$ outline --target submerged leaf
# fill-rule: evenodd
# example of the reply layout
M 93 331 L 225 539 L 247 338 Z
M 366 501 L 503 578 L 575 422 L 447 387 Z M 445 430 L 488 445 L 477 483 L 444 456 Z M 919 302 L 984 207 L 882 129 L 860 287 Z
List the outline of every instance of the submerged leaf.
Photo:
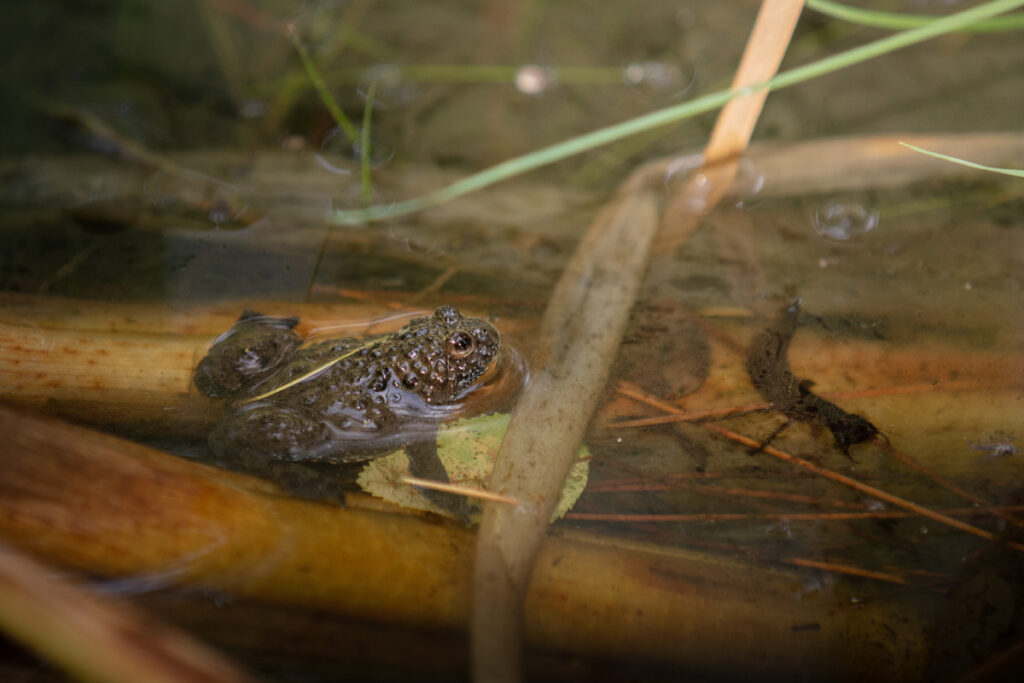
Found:
M 470 489 L 486 490 L 494 461 L 510 420 L 510 414 L 493 414 L 459 421 L 441 427 L 437 436 L 438 454 L 447 471 L 452 484 Z M 360 473 L 356 482 L 367 493 L 404 507 L 427 511 L 447 516 L 453 516 L 450 511 L 436 505 L 418 489 L 402 481 L 409 473 L 408 457 L 403 449 L 372 460 Z M 582 493 L 587 483 L 589 472 L 589 451 L 581 445 L 578 455 L 579 461 L 571 469 L 560 498 L 551 519 L 558 519 L 571 509 Z M 468 502 L 471 520 L 478 522 L 482 506 L 479 501 L 471 498 Z

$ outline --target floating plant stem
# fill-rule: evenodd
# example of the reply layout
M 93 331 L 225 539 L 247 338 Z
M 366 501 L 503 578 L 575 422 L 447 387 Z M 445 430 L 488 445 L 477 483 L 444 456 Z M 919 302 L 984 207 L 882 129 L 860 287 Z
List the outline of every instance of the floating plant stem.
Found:
M 367 92 L 362 124 L 360 158 L 362 200 L 365 207 L 370 205 L 372 194 L 371 171 L 371 135 L 370 135 L 373 106 L 376 87 L 376 80 L 370 82 Z
M 344 113 L 329 90 L 307 50 L 299 37 L 298 32 L 294 25 L 290 24 L 287 28 L 286 33 L 291 40 L 298 54 L 315 89 L 334 120 L 350 142 L 354 142 L 360 137 L 357 128 Z
M 818 569 L 830 572 L 878 580 L 896 584 L 907 585 L 908 581 L 897 574 L 868 570 L 845 564 L 795 557 L 789 557 L 781 561 L 798 566 Z
M 476 489 L 410 476 L 402 477 L 402 482 L 410 485 L 458 495 L 514 505 L 522 504 L 518 499 L 481 489 Z
M 890 504 L 984 539 L 995 542 L 1000 540 L 996 534 L 955 519 L 851 478 L 780 450 L 771 446 L 761 446 L 757 441 L 716 425 L 708 423 L 705 428 L 726 438 L 750 447 L 760 447 L 762 452 L 822 476 L 832 481 L 849 487 Z M 1024 544 L 1010 540 L 1006 545 L 1018 551 L 1024 552 Z
M 1024 170 L 1016 169 L 994 167 L 980 164 L 959 158 L 924 149 L 899 140 L 899 144 L 917 152 L 940 159 L 972 168 L 1017 177 L 1024 178 Z
M 367 348 L 371 347 L 378 340 L 369 340 L 365 342 L 337 357 L 323 363 L 279 386 L 273 388 L 261 394 L 245 400 L 244 403 L 249 403 L 264 399 L 301 383 L 315 376 L 342 361 Z
M 566 140 L 560 143 L 503 162 L 430 193 L 388 205 L 377 205 L 358 210 L 336 210 L 330 220 L 342 223 L 365 222 L 404 215 L 437 205 L 521 174 L 648 130 L 678 122 L 717 109 L 732 99 L 765 89 L 776 90 L 800 83 L 947 33 L 953 32 L 999 14 L 1024 6 L 1024 0 L 992 0 L 986 3 L 948 16 L 935 19 L 926 25 L 910 29 L 782 73 L 767 81 L 749 88 L 723 90 Z
M 853 7 L 828 0 L 806 0 L 806 5 L 817 12 L 833 18 L 864 26 L 895 30 L 919 27 L 937 19 L 934 15 L 928 15 L 886 12 Z M 1024 13 L 975 23 L 958 29 L 959 32 L 987 32 L 1008 31 L 1024 29 Z

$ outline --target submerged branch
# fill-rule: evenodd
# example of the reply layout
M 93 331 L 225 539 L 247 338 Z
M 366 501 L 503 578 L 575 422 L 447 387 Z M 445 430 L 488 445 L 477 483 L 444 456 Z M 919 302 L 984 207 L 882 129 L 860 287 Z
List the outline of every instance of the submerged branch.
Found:
M 530 384 L 518 403 L 491 478 L 491 491 L 523 501 L 517 506 L 486 504 L 477 544 L 474 591 L 473 654 L 474 678 L 483 681 L 518 681 L 523 618 L 523 598 L 551 515 L 607 378 L 647 263 L 647 251 L 658 225 L 657 198 L 642 168 L 628 180 L 610 204 L 601 212 L 574 255 L 555 290 L 542 323 Z
M 146 618 L 126 605 L 100 600 L 67 580 L 52 575 L 52 568 L 40 564 L 14 549 L 0 543 L 0 627 L 11 636 L 78 679 L 97 682 L 146 681 L 150 683 L 244 683 L 251 680 L 214 652 L 177 631 Z
M 389 625 L 450 631 L 465 629 L 469 615 L 474 536 L 468 529 L 424 515 L 383 513 L 361 508 L 359 496 L 351 496 L 348 509 L 283 498 L 264 482 L 178 459 L 128 441 L 0 406 L 0 470 L 0 537 L 51 562 L 101 576 L 145 579 L 148 584 L 211 590 L 241 599 L 306 608 Z M 843 609 L 854 595 L 837 585 L 832 594 L 801 601 L 792 597 L 801 575 L 699 553 L 564 533 L 544 541 L 525 605 L 526 639 L 537 647 L 604 659 L 686 662 L 689 667 L 736 673 L 754 668 L 783 679 L 798 670 L 813 677 L 833 676 L 835 666 L 850 680 L 895 680 L 919 669 L 926 654 L 926 623 L 904 612 L 898 601 L 866 604 L 855 610 Z M 817 623 L 819 636 L 810 640 L 789 625 Z M 891 633 L 886 626 L 898 619 L 905 627 Z
M 610 373 L 629 316 L 648 265 L 648 252 L 662 222 L 660 241 L 676 245 L 687 237 L 733 183 L 738 155 L 744 153 L 768 90 L 755 87 L 753 92 L 732 102 L 722 113 L 705 154 L 706 173 L 717 170 L 709 185 L 700 183 L 696 173 L 676 197 L 665 222 L 661 221 L 655 182 L 657 163 L 634 170 L 595 220 L 559 279 L 543 319 L 531 382 L 520 399 L 503 442 L 492 475 L 491 490 L 525 502 L 517 507 L 486 504 L 478 539 L 475 568 L 472 658 L 473 678 L 477 681 L 516 683 L 521 678 L 520 661 L 523 621 L 523 601 L 550 516 Z M 777 69 L 802 6 L 802 0 L 765 0 L 731 93 L 743 92 L 754 83 L 768 82 Z M 659 249 L 663 257 L 674 249 Z

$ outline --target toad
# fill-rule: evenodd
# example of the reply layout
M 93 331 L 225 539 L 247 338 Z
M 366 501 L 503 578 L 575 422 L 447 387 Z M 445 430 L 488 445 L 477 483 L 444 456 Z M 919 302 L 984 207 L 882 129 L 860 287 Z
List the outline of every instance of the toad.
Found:
M 227 409 L 208 438 L 214 458 L 229 467 L 273 478 L 302 496 L 318 498 L 324 495 L 312 470 L 366 460 L 405 447 L 413 475 L 446 481 L 447 477 L 437 457 L 434 437 L 438 425 L 447 417 L 457 414 L 499 354 L 500 335 L 488 321 L 463 316 L 454 306 L 443 305 L 429 317 L 416 318 L 395 333 L 359 339 L 344 338 L 303 346 L 301 338 L 293 331 L 298 319 L 269 317 L 247 311 L 211 348 L 195 370 L 194 383 L 204 395 L 228 399 Z M 305 474 L 295 478 L 295 465 L 304 466 Z

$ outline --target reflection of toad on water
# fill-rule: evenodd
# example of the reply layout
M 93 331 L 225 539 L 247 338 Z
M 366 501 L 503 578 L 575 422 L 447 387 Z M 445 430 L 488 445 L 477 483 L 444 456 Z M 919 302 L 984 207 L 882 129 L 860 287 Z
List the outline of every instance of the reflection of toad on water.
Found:
M 215 458 L 231 467 L 281 480 L 284 484 L 313 497 L 324 495 L 308 485 L 316 479 L 310 470 L 296 482 L 294 465 L 334 465 L 362 461 L 404 447 L 409 451 L 411 471 L 419 477 L 447 480 L 433 444 L 437 426 L 447 416 L 456 414 L 498 356 L 500 337 L 496 329 L 483 319 L 464 317 L 452 305 L 438 307 L 432 316 L 414 319 L 395 333 L 362 339 L 337 339 L 302 347 L 300 337 L 293 330 L 298 321 L 293 318 L 273 318 L 248 312 L 216 342 L 197 367 L 194 378 L 197 388 L 207 396 L 228 398 L 230 403 L 208 440 Z

